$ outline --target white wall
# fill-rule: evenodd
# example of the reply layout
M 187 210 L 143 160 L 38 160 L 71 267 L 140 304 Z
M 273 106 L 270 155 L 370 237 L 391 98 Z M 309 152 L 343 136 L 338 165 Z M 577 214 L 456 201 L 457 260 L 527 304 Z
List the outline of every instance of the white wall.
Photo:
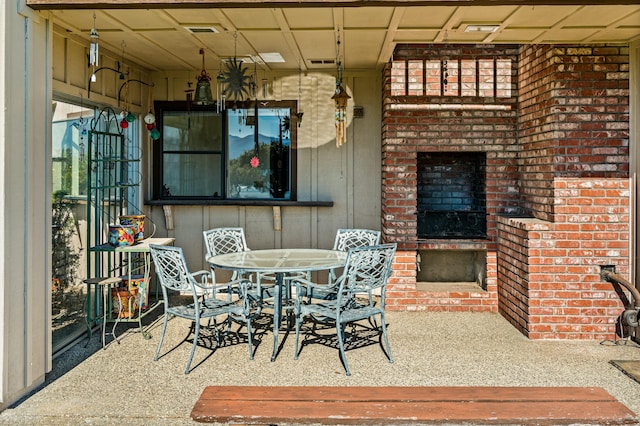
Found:
M 50 189 L 51 51 L 50 47 L 51 33 L 48 21 L 32 11 L 21 2 L 0 2 L 0 64 L 0 135 L 0 246 L 0 376 L 2 380 L 0 397 L 3 408 L 43 382 L 45 373 L 51 368 L 50 313 L 50 240 L 51 236 Z

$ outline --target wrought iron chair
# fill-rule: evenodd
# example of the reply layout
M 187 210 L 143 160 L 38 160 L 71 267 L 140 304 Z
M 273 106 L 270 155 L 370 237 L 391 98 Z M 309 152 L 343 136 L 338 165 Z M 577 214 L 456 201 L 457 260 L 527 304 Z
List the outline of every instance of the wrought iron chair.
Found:
M 380 244 L 381 232 L 379 231 L 367 229 L 354 229 L 342 228 L 337 230 L 333 247 L 333 250 L 342 251 L 346 252 L 352 248 L 372 246 Z M 328 286 L 311 288 L 307 289 L 307 298 L 327 299 L 335 296 L 336 269 L 330 269 L 328 279 Z M 374 304 L 373 294 L 368 294 L 370 304 Z
M 396 243 L 349 249 L 343 273 L 335 282 L 335 296 L 330 300 L 316 300 L 309 301 L 298 298 L 295 305 L 295 326 L 296 332 L 295 345 L 296 349 L 295 358 L 297 360 L 301 349 L 299 345 L 299 337 L 302 323 L 306 317 L 310 316 L 313 323 L 312 335 L 316 333 L 316 324 L 321 323 L 335 325 L 340 355 L 347 376 L 351 374 L 348 365 L 345 352 L 346 329 L 347 325 L 354 325 L 359 321 L 367 319 L 371 329 L 381 334 L 380 344 L 389 362 L 393 362 L 387 335 L 385 317 L 385 295 L 387 282 L 392 272 L 392 265 L 396 248 Z M 381 301 L 377 306 L 360 300 L 355 296 L 362 292 L 370 293 L 376 289 L 380 289 Z M 308 289 L 321 286 L 304 279 L 296 279 L 296 286 L 305 285 Z M 350 333 L 350 343 L 358 339 L 355 333 Z M 377 321 L 370 321 L 377 316 L 380 316 L 380 326 L 377 326 Z
M 203 231 L 203 235 L 206 249 L 206 257 L 230 253 L 235 253 L 249 251 L 246 241 L 244 229 L 240 227 L 222 227 Z M 252 284 L 248 290 L 248 294 L 256 301 L 260 310 L 264 299 L 270 296 L 270 289 L 274 288 L 273 284 L 262 284 L 262 274 L 256 274 L 255 281 L 249 276 L 240 276 L 239 271 L 234 271 L 231 277 L 231 283 L 240 279 L 250 280 Z M 216 281 L 215 268 L 211 267 L 211 273 L 213 284 L 213 293 L 222 292 L 228 293 L 230 298 L 233 292 L 233 288 L 226 284 L 221 287 Z
M 335 250 L 347 252 L 351 248 L 371 246 L 380 244 L 381 232 L 376 230 L 364 229 L 352 229 L 342 228 L 337 230 L 333 248 Z M 336 278 L 335 270 L 331 270 L 329 278 L 329 283 L 335 282 Z
M 247 332 L 249 348 L 249 357 L 253 360 L 253 349 L 250 304 L 246 296 L 248 281 L 240 278 L 237 282 L 237 289 L 241 296 L 239 300 L 232 301 L 219 299 L 215 297 L 208 297 L 201 300 L 198 293 L 197 288 L 205 289 L 209 288 L 207 281 L 207 270 L 202 275 L 202 282 L 200 284 L 189 271 L 182 249 L 178 247 L 162 246 L 150 244 L 150 251 L 161 286 L 164 300 L 164 316 L 162 332 L 154 357 L 154 361 L 158 360 L 166 332 L 168 320 L 170 315 L 187 319 L 193 321 L 190 332 L 183 342 L 187 340 L 193 330 L 193 344 L 189 359 L 186 366 L 185 374 L 189 374 L 191 364 L 200 335 L 201 319 L 212 319 L 217 347 L 220 347 L 220 338 L 216 320 L 218 316 L 226 315 L 230 325 L 231 320 L 239 322 L 247 327 Z M 188 293 L 192 296 L 192 300 L 185 302 L 169 297 L 169 291 L 176 291 L 182 294 Z

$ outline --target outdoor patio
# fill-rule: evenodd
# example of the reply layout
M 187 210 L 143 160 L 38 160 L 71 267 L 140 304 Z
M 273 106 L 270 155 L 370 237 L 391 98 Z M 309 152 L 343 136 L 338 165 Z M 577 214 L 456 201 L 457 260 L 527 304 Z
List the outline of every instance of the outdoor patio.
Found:
M 193 371 L 188 375 L 183 374 L 191 345 L 186 343 L 169 353 L 165 353 L 186 336 L 188 324 L 178 319 L 171 320 L 161 359 L 152 361 L 160 333 L 160 321 L 150 324 L 151 340 L 145 340 L 130 324 L 119 326 L 120 344 L 112 343 L 102 350 L 99 333 L 94 334 L 86 348 L 83 341 L 54 360 L 54 369 L 47 379 L 46 386 L 18 405 L 0 414 L 0 424 L 19 425 L 44 424 L 50 425 L 111 424 L 142 425 L 196 425 L 189 415 L 205 387 L 214 385 L 313 386 L 561 386 L 602 387 L 635 413 L 640 413 L 640 384 L 609 363 L 613 360 L 640 360 L 640 348 L 634 344 L 590 341 L 529 341 L 497 313 L 388 312 L 387 318 L 394 364 L 388 363 L 378 344 L 347 352 L 353 376 L 346 377 L 336 350 L 318 344 L 305 347 L 297 361 L 293 360 L 293 333 L 288 336 L 275 362 L 271 362 L 271 334 L 261 334 L 254 361 L 249 361 L 245 342 L 220 348 L 213 353 L 209 349 L 199 347 L 194 358 Z

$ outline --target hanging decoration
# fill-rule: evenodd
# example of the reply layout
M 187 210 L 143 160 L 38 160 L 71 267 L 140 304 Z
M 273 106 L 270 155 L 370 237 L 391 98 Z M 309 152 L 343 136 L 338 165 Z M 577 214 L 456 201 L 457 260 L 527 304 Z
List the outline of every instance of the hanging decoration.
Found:
M 187 82 L 187 87 L 184 91 L 187 104 L 187 108 L 189 111 L 193 100 L 193 98 L 194 89 L 192 88 L 193 83 L 188 77 Z
M 121 121 L 120 122 L 120 127 L 123 129 L 127 129 L 130 123 L 135 122 L 135 116 L 130 110 L 129 85 L 128 72 L 126 78 L 124 73 L 120 73 L 120 79 L 124 79 L 125 81 L 121 87 L 118 96 L 120 100 L 120 93 L 124 87 L 125 93 L 122 102 L 122 110 L 120 114 Z M 122 45 L 122 65 L 124 69 L 124 50 L 126 46 L 125 42 L 123 40 Z
M 197 78 L 197 82 L 195 92 L 194 103 L 197 105 L 209 105 L 213 104 L 213 99 L 211 87 L 210 82 L 211 78 L 205 67 L 205 52 L 202 47 L 199 52 L 202 56 L 202 69 L 200 74 Z
M 298 95 L 297 110 L 296 114 L 297 122 L 298 127 L 300 127 L 302 123 L 302 119 L 304 114 L 303 109 L 301 103 L 301 89 L 302 71 L 300 66 L 299 65 L 298 86 Z
M 226 108 L 226 94 L 224 88 L 225 75 L 222 70 L 222 62 L 221 62 L 219 71 L 216 77 L 216 102 L 217 112 L 219 113 Z
M 96 83 L 96 74 L 95 76 L 96 69 L 99 65 L 99 37 L 98 32 L 96 28 L 96 15 L 94 11 L 93 18 L 93 26 L 90 32 L 90 45 L 89 62 L 92 67 L 91 81 Z
M 255 75 L 246 73 L 249 71 L 248 67 L 243 67 L 243 61 L 237 59 L 237 33 L 234 33 L 234 57 L 224 63 L 225 68 L 222 72 L 222 82 L 224 86 L 223 93 L 226 97 L 226 100 L 241 101 L 255 96 Z M 254 63 L 254 73 L 255 71 L 255 61 Z
M 149 98 L 148 103 L 149 107 L 149 111 L 143 119 L 146 125 L 146 127 L 152 140 L 158 140 L 160 137 L 160 132 L 157 128 L 156 123 L 156 118 L 153 112 L 153 91 L 152 87 L 149 91 Z
M 336 146 L 339 147 L 346 143 L 346 113 L 348 100 L 351 98 L 347 93 L 342 84 L 343 72 L 341 53 L 341 49 L 340 30 L 338 30 L 337 41 L 337 58 L 336 62 L 337 66 L 337 73 L 335 93 L 332 97 L 335 103 L 335 115 L 336 137 Z

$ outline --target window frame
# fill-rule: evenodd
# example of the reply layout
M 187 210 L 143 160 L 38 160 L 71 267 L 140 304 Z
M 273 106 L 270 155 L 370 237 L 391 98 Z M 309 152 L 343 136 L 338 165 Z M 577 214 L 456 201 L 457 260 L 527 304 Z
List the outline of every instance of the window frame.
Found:
M 164 162 L 163 157 L 165 153 L 162 131 L 164 112 L 204 111 L 218 113 L 215 105 L 201 106 L 182 101 L 155 101 L 154 104 L 157 126 L 161 133 L 160 138 L 156 141 L 152 141 L 152 204 L 221 204 L 226 205 L 290 203 L 297 200 L 297 109 L 297 101 L 283 101 L 257 101 L 258 109 L 285 108 L 290 108 L 290 146 L 289 198 L 238 198 L 230 197 L 228 192 L 229 170 L 229 163 L 228 140 L 229 135 L 227 110 L 220 111 L 222 122 L 221 130 L 222 132 L 221 163 L 224 167 L 221 171 L 221 193 L 218 197 L 210 196 L 179 196 L 165 194 L 163 190 L 164 176 L 163 172 Z M 239 108 L 255 108 L 256 101 L 234 102 L 232 106 L 227 103 L 227 109 Z M 197 155 L 198 150 L 192 154 Z

